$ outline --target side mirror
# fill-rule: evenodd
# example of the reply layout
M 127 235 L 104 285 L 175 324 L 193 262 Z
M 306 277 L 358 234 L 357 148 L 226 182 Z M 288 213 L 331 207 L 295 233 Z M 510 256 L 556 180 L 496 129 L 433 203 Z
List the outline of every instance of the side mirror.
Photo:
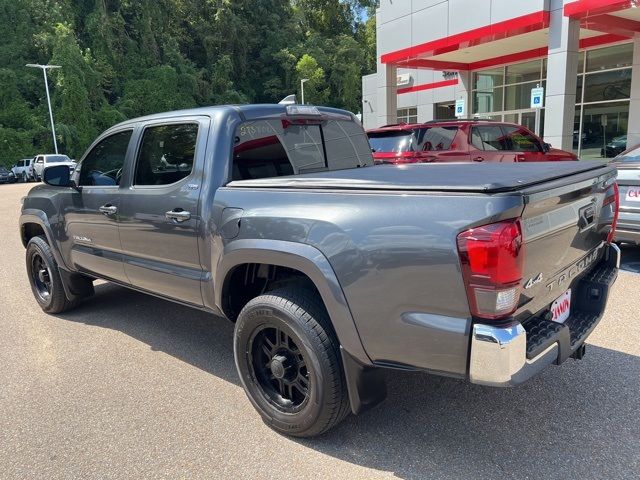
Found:
M 551 150 L 552 146 L 551 144 L 545 142 L 544 144 L 543 142 L 543 150 L 546 154 L 547 153 Z
M 43 181 L 48 185 L 56 187 L 72 187 L 70 167 L 63 165 L 56 165 L 44 169 L 42 176 Z

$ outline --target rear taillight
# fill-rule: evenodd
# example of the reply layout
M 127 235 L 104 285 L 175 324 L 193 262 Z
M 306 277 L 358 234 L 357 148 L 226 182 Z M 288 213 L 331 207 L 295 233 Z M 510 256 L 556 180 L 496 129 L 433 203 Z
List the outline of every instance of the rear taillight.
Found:
M 620 203 L 619 192 L 619 188 L 617 183 L 615 183 L 609 187 L 606 193 L 606 196 L 603 202 L 603 209 L 609 205 L 612 205 L 613 211 L 613 218 L 610 230 L 607 237 L 607 242 L 609 243 L 613 242 L 615 236 L 615 232 L 617 225 L 619 210 Z
M 472 315 L 486 319 L 500 319 L 512 314 L 517 308 L 519 300 L 523 275 L 524 257 L 524 244 L 520 219 L 514 219 L 469 229 L 457 236 L 457 244 L 461 262 L 462 271 Z

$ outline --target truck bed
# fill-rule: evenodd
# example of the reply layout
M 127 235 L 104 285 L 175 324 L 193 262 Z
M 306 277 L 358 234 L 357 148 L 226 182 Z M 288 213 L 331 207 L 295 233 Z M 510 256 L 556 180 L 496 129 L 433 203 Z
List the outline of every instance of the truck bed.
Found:
M 493 193 L 519 191 L 525 188 L 579 174 L 599 170 L 605 171 L 609 166 L 603 162 L 591 161 L 577 162 L 550 162 L 507 164 L 493 163 L 482 164 L 476 163 L 460 163 L 388 165 L 302 174 L 294 176 L 288 176 L 260 179 L 232 181 L 228 186 L 250 188 L 303 188 L 326 189 L 431 191 L 478 193 Z

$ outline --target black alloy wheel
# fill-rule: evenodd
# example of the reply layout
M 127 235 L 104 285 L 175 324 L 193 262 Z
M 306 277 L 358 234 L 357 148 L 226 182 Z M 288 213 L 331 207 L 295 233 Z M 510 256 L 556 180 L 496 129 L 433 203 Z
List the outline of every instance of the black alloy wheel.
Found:
M 48 267 L 42 257 L 39 253 L 34 253 L 31 258 L 31 267 L 30 272 L 36 293 L 42 301 L 48 301 L 51 295 L 52 290 L 51 273 Z
M 289 332 L 279 326 L 264 324 L 254 331 L 249 348 L 250 364 L 254 375 L 265 397 L 277 408 L 286 413 L 296 413 L 308 402 L 310 382 L 306 362 L 300 349 Z
M 350 411 L 346 383 L 340 353 L 340 346 L 335 334 L 328 314 L 318 294 L 305 289 L 288 287 L 269 292 L 250 300 L 237 317 L 234 338 L 234 353 L 236 365 L 245 393 L 266 424 L 278 432 L 299 437 L 310 437 L 324 433 L 343 420 Z
M 79 302 L 79 298 L 75 298 L 71 300 L 67 298 L 64 288 L 63 280 L 54 256 L 45 236 L 35 236 L 28 241 L 26 253 L 26 264 L 29 281 L 35 298 L 42 310 L 48 313 L 61 313 L 69 310 L 75 307 Z

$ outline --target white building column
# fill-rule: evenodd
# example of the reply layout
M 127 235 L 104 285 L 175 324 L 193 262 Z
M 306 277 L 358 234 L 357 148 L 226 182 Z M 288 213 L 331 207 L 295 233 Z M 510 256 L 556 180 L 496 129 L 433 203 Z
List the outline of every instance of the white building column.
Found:
M 550 12 L 549 43 L 545 100 L 545 112 L 544 135 L 545 141 L 560 149 L 571 151 L 573 147 L 573 138 L 576 97 L 578 56 L 579 50 L 579 37 L 580 27 L 579 20 L 569 18 L 564 16 L 562 2 L 555 2 L 558 7 Z
M 631 86 L 629 114 L 627 138 L 627 148 L 640 144 L 640 38 L 636 37 L 634 40 L 633 60 Z
M 397 123 L 397 67 L 393 65 L 378 63 L 377 90 L 377 126 L 380 126 Z

